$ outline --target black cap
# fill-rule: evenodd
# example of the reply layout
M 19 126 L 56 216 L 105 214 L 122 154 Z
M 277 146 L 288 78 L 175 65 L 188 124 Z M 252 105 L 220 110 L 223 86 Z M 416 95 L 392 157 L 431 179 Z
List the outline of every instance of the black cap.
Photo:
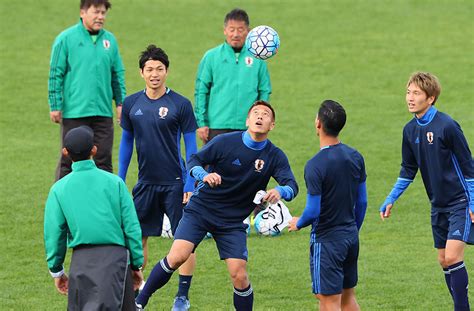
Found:
M 89 153 L 93 147 L 93 140 L 94 134 L 92 129 L 88 126 L 79 126 L 79 127 L 72 129 L 65 135 L 64 142 L 64 146 L 70 154 L 80 154 Z

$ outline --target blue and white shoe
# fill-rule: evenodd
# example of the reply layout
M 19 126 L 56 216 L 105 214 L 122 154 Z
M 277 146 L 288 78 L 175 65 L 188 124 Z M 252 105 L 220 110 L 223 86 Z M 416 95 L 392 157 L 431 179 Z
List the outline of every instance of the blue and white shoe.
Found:
M 190 306 L 190 303 L 186 296 L 178 296 L 180 297 L 175 297 L 174 303 L 172 308 L 171 311 L 185 311 L 189 310 Z
M 144 309 L 141 304 L 139 304 L 135 303 L 136 309 L 136 311 L 143 311 Z

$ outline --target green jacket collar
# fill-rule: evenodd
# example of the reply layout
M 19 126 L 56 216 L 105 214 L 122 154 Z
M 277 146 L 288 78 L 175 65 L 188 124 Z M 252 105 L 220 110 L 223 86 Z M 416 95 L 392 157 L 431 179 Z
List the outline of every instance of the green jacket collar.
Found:
M 88 37 L 86 38 L 90 38 L 91 35 L 85 27 L 83 23 L 83 22 L 82 18 L 80 18 L 78 24 L 79 29 L 80 27 L 82 34 Z M 104 29 L 101 29 L 97 35 L 97 38 L 99 38 L 103 35 L 104 31 Z
M 94 162 L 95 161 L 88 159 L 90 160 L 86 160 L 74 162 L 72 164 L 72 170 L 75 171 L 81 171 L 90 170 L 96 168 L 97 168 Z

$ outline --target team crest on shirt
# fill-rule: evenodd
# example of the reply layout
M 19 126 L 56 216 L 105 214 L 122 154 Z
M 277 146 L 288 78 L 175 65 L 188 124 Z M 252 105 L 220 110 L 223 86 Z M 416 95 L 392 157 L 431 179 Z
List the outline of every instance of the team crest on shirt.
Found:
M 245 59 L 245 63 L 247 66 L 248 67 L 252 67 L 254 61 L 252 57 L 246 57 Z
M 433 144 L 433 138 L 434 136 L 433 132 L 427 132 L 426 137 L 427 135 L 427 140 L 429 144 Z
M 261 172 L 262 168 L 263 169 L 265 162 L 263 160 L 259 159 L 258 159 L 254 161 L 255 165 L 255 171 L 257 172 Z
M 165 119 L 166 115 L 167 117 L 168 112 L 168 108 L 166 107 L 160 107 L 159 110 L 159 115 L 161 119 Z
M 109 40 L 105 40 L 104 38 L 103 42 L 103 46 L 107 51 L 110 47 L 110 42 Z

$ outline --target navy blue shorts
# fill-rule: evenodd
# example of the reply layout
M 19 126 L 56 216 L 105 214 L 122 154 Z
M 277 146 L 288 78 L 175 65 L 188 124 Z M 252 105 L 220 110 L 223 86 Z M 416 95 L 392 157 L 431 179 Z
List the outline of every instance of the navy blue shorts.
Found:
M 315 294 L 332 295 L 341 294 L 343 289 L 353 288 L 357 285 L 358 277 L 357 265 L 359 252 L 359 244 L 358 235 L 347 239 L 324 242 L 315 242 L 310 244 L 310 269 L 312 284 L 312 292 Z
M 142 236 L 160 236 L 162 232 L 163 215 L 165 212 L 170 220 L 172 233 L 174 234 L 182 215 L 183 206 L 182 202 L 183 198 L 183 186 L 179 184 L 175 185 L 160 185 L 144 184 L 138 183 L 133 189 L 132 194 L 139 221 L 141 226 Z
M 176 240 L 179 239 L 185 240 L 193 243 L 196 248 L 209 231 L 211 233 L 213 238 L 215 241 L 221 260 L 231 258 L 243 259 L 247 261 L 248 257 L 247 243 L 247 225 L 242 222 L 227 222 L 217 219 L 212 219 L 208 217 L 204 217 L 201 213 L 191 209 L 191 211 L 188 206 L 184 208 L 183 216 L 180 221 L 174 237 Z
M 468 204 L 461 204 L 448 208 L 436 208 L 432 207 L 431 212 L 431 219 L 432 231 L 434 242 L 434 247 L 440 249 L 445 248 L 447 240 L 458 240 L 463 241 L 469 244 L 474 244 L 474 226 L 470 218 Z

